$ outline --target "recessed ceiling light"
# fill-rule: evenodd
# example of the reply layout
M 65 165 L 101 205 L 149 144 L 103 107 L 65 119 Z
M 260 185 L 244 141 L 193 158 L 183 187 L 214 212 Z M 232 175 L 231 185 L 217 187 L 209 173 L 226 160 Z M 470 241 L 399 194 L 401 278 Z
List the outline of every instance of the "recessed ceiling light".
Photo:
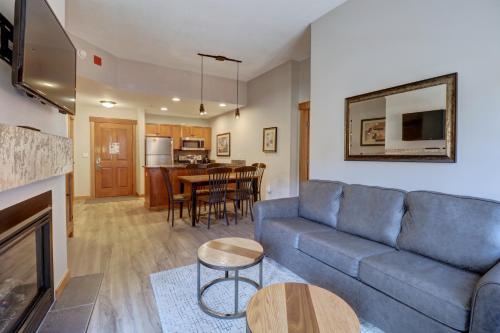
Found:
M 179 100 L 181 99 L 177 97 L 173 97 L 172 100 L 172 101 L 177 102 L 181 101 Z
M 164 111 L 168 111 L 168 108 L 166 107 L 161 107 L 161 109 L 159 110 Z
M 108 108 L 113 108 L 116 104 L 116 102 L 112 101 L 100 101 L 100 103 L 103 107 Z
M 225 107 L 228 106 L 224 103 L 220 103 L 219 106 L 221 107 Z

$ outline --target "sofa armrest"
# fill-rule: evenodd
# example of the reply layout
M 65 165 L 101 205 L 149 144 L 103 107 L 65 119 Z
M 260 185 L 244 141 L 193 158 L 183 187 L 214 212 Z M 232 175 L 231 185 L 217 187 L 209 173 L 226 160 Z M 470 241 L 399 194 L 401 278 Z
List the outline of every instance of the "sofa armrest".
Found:
M 473 296 L 473 301 L 471 313 L 470 329 L 470 333 L 500 332 L 500 261 L 484 275 L 479 281 Z
M 276 199 L 272 200 L 260 201 L 255 204 L 253 210 L 254 217 L 255 221 L 254 232 L 254 236 L 255 240 L 260 241 L 263 227 L 262 223 L 265 219 L 274 218 L 290 218 L 298 216 L 299 205 L 299 201 L 298 197 L 292 197 L 290 198 Z

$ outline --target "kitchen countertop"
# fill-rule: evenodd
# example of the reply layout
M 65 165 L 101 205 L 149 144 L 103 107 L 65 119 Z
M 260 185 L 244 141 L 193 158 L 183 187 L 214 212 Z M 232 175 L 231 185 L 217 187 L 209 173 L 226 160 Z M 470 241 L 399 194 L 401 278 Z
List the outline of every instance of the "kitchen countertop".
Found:
M 147 168 L 158 168 L 162 167 L 169 168 L 186 168 L 186 164 L 178 163 L 173 163 L 175 164 L 157 165 L 145 165 L 142 167 Z

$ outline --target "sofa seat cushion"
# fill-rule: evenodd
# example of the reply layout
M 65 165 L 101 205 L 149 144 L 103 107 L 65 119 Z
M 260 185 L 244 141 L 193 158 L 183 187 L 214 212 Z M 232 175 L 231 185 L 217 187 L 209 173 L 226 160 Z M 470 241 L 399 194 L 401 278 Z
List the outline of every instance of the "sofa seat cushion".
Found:
M 363 282 L 408 306 L 449 327 L 463 331 L 468 330 L 472 295 L 480 276 L 474 273 L 459 269 L 419 255 L 404 251 L 396 251 L 361 259 L 359 278 Z
M 481 273 L 485 273 L 500 260 L 500 203 L 488 200 L 421 191 L 409 192 L 406 199 L 408 210 L 403 220 L 402 230 L 398 240 L 398 248 L 416 253 L 448 263 L 457 267 Z
M 271 242 L 275 239 L 285 240 L 291 244 L 294 248 L 298 248 L 299 235 L 306 233 L 319 231 L 320 232 L 325 232 L 333 229 L 322 224 L 307 220 L 308 219 L 297 217 L 295 218 L 279 218 L 265 219 L 263 222 L 263 233 L 262 237 L 263 241 Z
M 395 249 L 388 246 L 335 230 L 319 231 L 301 234 L 298 243 L 298 249 L 310 256 L 340 271 L 353 277 L 358 277 L 359 265 L 361 259 L 368 256 L 395 251 Z
M 349 233 L 394 247 L 396 246 L 396 241 L 400 231 L 402 218 L 405 211 L 404 202 L 406 192 L 399 190 L 368 186 L 360 185 L 345 185 L 343 188 L 343 198 L 341 202 L 337 229 Z
M 334 227 L 337 225 L 338 214 L 340 205 L 340 199 L 342 195 L 342 189 L 344 184 L 340 182 L 330 181 L 311 180 L 306 182 L 301 183 L 300 187 L 299 206 L 299 216 L 304 218 Z

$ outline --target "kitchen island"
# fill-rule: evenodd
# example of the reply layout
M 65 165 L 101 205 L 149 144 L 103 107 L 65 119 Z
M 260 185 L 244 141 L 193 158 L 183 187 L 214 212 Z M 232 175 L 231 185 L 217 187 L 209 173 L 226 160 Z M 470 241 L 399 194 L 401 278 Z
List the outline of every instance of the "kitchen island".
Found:
M 168 204 L 167 191 L 160 168 L 165 167 L 169 169 L 170 173 L 170 177 L 174 194 L 180 194 L 182 189 L 187 194 L 191 193 L 191 189 L 189 184 L 185 184 L 181 188 L 181 184 L 179 181 L 179 177 L 188 175 L 188 171 L 185 164 L 177 164 L 165 165 L 144 166 L 145 176 L 145 207 L 152 210 L 159 210 L 168 208 Z M 197 164 L 198 167 L 202 169 L 206 169 L 208 164 Z M 234 168 L 242 165 L 228 164 L 223 166 Z M 231 187 L 235 185 L 230 185 Z
M 152 210 L 168 209 L 168 202 L 167 191 L 160 168 L 165 167 L 169 169 L 174 194 L 180 194 L 180 185 L 178 181 L 179 176 L 187 175 L 186 164 L 173 164 L 171 165 L 164 165 L 144 166 L 145 176 L 145 207 Z

